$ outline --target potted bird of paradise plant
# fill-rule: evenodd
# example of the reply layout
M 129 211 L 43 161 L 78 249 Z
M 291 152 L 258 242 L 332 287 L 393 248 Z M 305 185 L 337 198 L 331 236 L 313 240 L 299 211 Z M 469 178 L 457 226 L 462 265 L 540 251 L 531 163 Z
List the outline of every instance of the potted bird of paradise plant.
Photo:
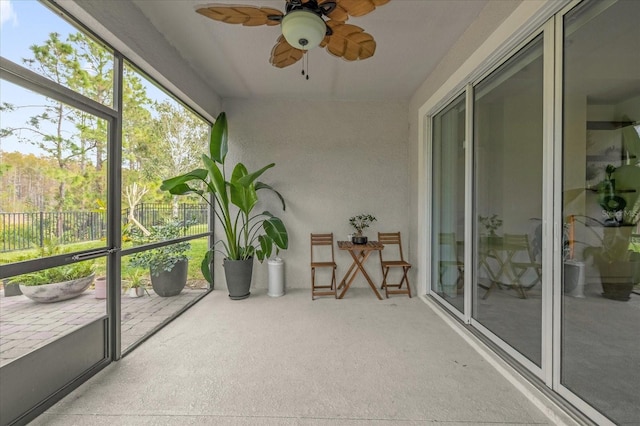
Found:
M 266 211 L 259 213 L 253 211 L 258 202 L 258 190 L 267 190 L 275 194 L 279 199 L 284 211 L 286 207 L 282 195 L 269 185 L 256 180 L 276 163 L 271 163 L 251 173 L 241 161 L 235 165 L 229 176 L 226 161 L 228 149 L 228 127 L 226 115 L 223 111 L 218 116 L 211 130 L 208 153 L 201 156 L 203 167 L 163 181 L 161 189 L 175 195 L 183 195 L 194 194 L 202 198 L 214 211 L 219 223 L 223 227 L 224 238 L 216 242 L 208 251 L 201 264 L 202 273 L 206 280 L 212 285 L 211 266 L 214 252 L 218 251 L 224 255 L 223 265 L 230 298 L 236 300 L 249 298 L 254 255 L 261 262 L 270 257 L 272 252 L 288 248 L 288 233 L 281 219 Z

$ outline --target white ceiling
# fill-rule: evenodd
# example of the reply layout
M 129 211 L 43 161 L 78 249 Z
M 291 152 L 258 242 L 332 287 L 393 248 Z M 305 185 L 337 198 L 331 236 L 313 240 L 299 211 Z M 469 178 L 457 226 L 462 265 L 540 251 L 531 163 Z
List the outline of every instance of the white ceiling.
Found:
M 301 76 L 302 62 L 283 69 L 274 68 L 269 62 L 270 52 L 280 33 L 279 26 L 246 27 L 213 21 L 195 12 L 197 8 L 207 5 L 222 4 L 268 6 L 284 11 L 285 0 L 233 0 L 229 1 L 185 0 L 132 0 L 136 7 L 175 50 L 221 98 L 300 98 L 324 100 L 408 100 L 485 6 L 488 0 L 392 0 L 366 16 L 350 19 L 349 23 L 359 26 L 374 37 L 377 43 L 376 54 L 365 61 L 349 62 L 331 55 L 320 47 L 309 52 L 309 81 Z M 111 7 L 116 8 L 120 2 L 111 2 Z M 116 20 L 119 14 L 112 10 L 112 15 Z M 108 27 L 109 22 L 101 22 Z

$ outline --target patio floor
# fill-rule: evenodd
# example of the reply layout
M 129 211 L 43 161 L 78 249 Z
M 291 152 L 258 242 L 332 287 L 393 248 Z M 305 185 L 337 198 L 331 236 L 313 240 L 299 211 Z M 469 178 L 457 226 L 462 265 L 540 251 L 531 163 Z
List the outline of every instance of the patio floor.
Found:
M 225 291 L 213 291 L 121 360 L 110 365 L 36 419 L 33 425 L 192 425 L 196 424 L 237 425 L 429 424 L 466 425 L 512 424 L 523 425 L 558 424 L 566 417 L 538 396 L 529 399 L 536 389 L 517 378 L 508 379 L 498 371 L 508 369 L 501 361 L 473 348 L 472 337 L 451 327 L 429 300 L 401 296 L 378 301 L 368 288 L 352 288 L 343 300 L 326 297 L 311 301 L 310 290 L 294 289 L 278 299 L 268 297 L 265 290 L 253 290 L 250 299 L 232 302 Z
M 87 290 L 77 297 L 69 300 L 53 303 L 36 303 L 23 295 L 7 297 L 0 293 L 0 367 L 15 359 L 64 335 L 85 324 L 106 314 L 106 299 L 96 299 L 93 290 Z M 205 290 L 186 288 L 179 295 L 172 297 L 160 297 L 151 290 L 144 297 L 132 298 L 122 295 L 121 304 L 122 349 L 125 349 L 146 335 L 172 315 L 203 294 Z

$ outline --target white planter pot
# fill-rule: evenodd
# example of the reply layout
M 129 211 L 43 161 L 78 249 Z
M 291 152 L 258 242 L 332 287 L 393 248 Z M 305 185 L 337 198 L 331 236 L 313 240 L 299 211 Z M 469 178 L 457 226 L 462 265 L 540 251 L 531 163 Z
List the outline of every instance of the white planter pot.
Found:
M 94 295 L 96 299 L 105 299 L 107 296 L 107 290 L 106 277 L 99 277 L 95 279 L 94 287 L 95 285 L 95 291 Z
M 144 288 L 142 287 L 138 287 L 134 288 L 130 288 L 128 292 L 129 296 L 130 297 L 135 298 L 140 297 L 144 295 Z

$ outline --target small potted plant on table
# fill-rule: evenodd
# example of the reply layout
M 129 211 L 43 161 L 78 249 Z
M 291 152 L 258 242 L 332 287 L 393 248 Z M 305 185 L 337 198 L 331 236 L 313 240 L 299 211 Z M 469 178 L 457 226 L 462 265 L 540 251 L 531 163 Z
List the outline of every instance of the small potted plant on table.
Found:
M 369 214 L 359 214 L 361 215 L 354 216 L 349 219 L 349 223 L 356 231 L 352 238 L 352 244 L 365 244 L 368 242 L 368 238 L 365 236 L 363 234 L 364 229 L 368 228 L 372 222 L 377 220 L 375 217 Z
M 500 238 L 496 232 L 503 224 L 503 220 L 499 218 L 498 214 L 494 214 L 490 216 L 483 216 L 479 215 L 478 218 L 479 223 L 483 225 L 488 232 L 488 234 L 483 235 L 488 243 L 490 245 L 500 241 Z

